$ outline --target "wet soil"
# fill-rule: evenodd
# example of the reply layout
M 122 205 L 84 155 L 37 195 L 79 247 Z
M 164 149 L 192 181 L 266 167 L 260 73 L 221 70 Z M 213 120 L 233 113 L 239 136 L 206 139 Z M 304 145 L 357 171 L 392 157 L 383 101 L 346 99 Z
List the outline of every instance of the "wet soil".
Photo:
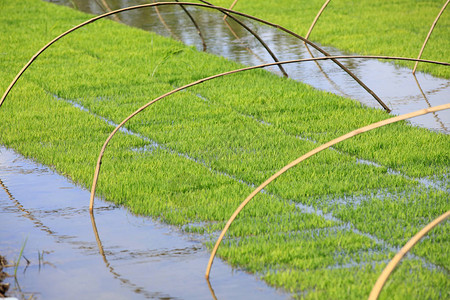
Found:
M 10 286 L 10 284 L 8 283 L 3 283 L 4 279 L 9 275 L 5 272 L 3 272 L 4 267 L 8 264 L 7 263 L 6 259 L 2 256 L 0 254 L 0 298 L 5 298 L 6 296 L 6 294 Z

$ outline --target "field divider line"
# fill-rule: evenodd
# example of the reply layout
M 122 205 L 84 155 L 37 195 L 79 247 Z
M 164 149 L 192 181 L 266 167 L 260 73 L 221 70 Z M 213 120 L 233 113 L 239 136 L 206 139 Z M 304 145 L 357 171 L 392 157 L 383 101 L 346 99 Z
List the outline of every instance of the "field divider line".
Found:
M 389 243 L 371 234 L 360 231 L 351 223 L 343 221 L 333 216 L 332 213 L 326 213 L 322 210 L 309 205 L 307 205 L 286 199 L 276 194 L 270 193 L 263 189 L 260 192 L 276 198 L 281 202 L 286 202 L 289 204 L 294 204 L 302 213 L 309 214 L 313 214 L 328 220 L 338 222 L 351 229 L 352 232 L 358 235 L 366 237 L 392 252 L 398 252 L 400 247 L 390 245 Z M 147 142 L 150 142 L 160 149 L 187 159 L 201 165 L 214 174 L 227 177 L 239 183 L 247 185 L 247 186 L 255 189 L 256 185 L 245 181 L 225 172 L 214 169 L 205 162 L 192 157 L 187 154 L 178 152 L 165 146 L 142 135 L 134 132 L 124 127 L 121 127 L 120 131 L 126 134 L 135 136 L 142 139 Z M 58 101 L 63 101 L 82 111 L 102 120 L 112 126 L 117 126 L 114 122 L 92 112 L 80 104 L 73 100 L 62 98 L 47 91 L 46 92 L 54 97 Z M 441 269 L 441 267 L 429 262 L 424 258 L 419 257 L 412 254 L 408 254 L 413 258 L 421 260 L 432 269 Z

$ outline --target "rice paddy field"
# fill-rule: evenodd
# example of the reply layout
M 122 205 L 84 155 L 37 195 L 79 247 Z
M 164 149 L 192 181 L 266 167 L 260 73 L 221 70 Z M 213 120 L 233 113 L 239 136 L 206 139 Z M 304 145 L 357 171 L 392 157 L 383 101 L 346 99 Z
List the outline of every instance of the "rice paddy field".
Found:
M 373 1 L 367 0 L 353 1 L 331 0 L 325 8 L 309 38 L 313 41 L 325 45 L 331 45 L 339 49 L 345 50 L 351 53 L 400 56 L 417 58 L 423 43 L 432 24 L 445 2 L 437 0 L 423 0 L 419 1 L 403 0 L 396 1 L 382 0 Z M 250 0 L 238 0 L 234 6 L 235 10 L 250 14 L 286 27 L 303 36 L 307 34 L 309 28 L 317 13 L 325 2 L 321 0 L 302 1 L 296 0 L 266 1 Z M 448 10 L 445 10 L 438 21 L 422 55 L 423 58 L 449 61 L 450 57 L 449 51 L 450 45 L 449 37 L 450 18 Z M 418 70 L 423 70 L 438 76 L 449 78 L 450 74 L 449 68 L 420 64 Z M 226 7 L 230 7 L 232 0 L 216 0 L 214 4 Z M 398 63 L 412 68 L 415 63 Z
M 449 210 L 449 190 L 450 136 L 400 122 L 355 137 L 326 150 L 295 167 L 264 189 L 241 213 L 231 227 L 218 252 L 219 257 L 234 267 L 253 273 L 270 285 L 289 291 L 294 299 L 366 299 L 382 270 L 399 249 L 416 233 L 433 219 Z M 97 191 L 98 196 L 127 208 L 136 215 L 144 215 L 180 228 L 185 232 L 206 237 L 205 246 L 211 249 L 219 232 L 238 205 L 260 184 L 288 163 L 323 143 L 363 126 L 392 117 L 387 112 L 362 105 L 357 101 L 314 89 L 308 85 L 261 70 L 252 70 L 223 77 L 186 89 L 156 103 L 129 121 L 110 143 L 104 155 Z M 0 108 L 0 144 L 52 168 L 86 189 L 90 189 L 98 154 L 105 140 L 116 125 L 145 103 L 175 88 L 212 75 L 244 67 L 227 59 L 202 52 L 171 39 L 104 19 L 76 31 L 59 41 L 43 53 L 23 75 Z M 431 22 L 442 5 L 441 1 L 423 1 L 405 14 L 412 1 L 398 1 L 387 10 L 388 1 L 332 1 L 310 38 L 353 52 L 416 57 Z M 0 91 L 4 91 L 20 69 L 41 47 L 56 36 L 91 17 L 75 10 L 36 0 L 0 0 Z M 407 256 L 391 276 L 381 294 L 382 299 L 437 299 L 450 297 L 449 267 L 450 263 L 450 223 L 446 221 L 428 234 Z M 270 10 L 263 8 L 262 1 L 240 0 L 235 9 L 281 24 L 301 34 L 305 33 L 323 1 L 276 1 Z M 449 62 L 449 12 L 440 21 L 423 57 Z M 449 67 L 421 66 L 425 71 L 448 78 Z M 399 28 L 379 27 L 377 36 L 364 32 L 378 28 L 375 22 Z M 363 10 L 369 17 L 351 17 L 352 10 Z M 231 1 L 214 1 L 218 5 L 229 6 Z M 411 15 L 421 15 L 413 22 L 405 20 Z

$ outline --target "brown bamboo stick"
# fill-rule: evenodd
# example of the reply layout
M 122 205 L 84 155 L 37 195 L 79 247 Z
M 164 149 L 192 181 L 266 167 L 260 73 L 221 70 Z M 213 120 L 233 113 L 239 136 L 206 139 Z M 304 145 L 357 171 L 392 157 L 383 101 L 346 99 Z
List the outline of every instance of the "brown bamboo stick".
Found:
M 232 4 L 229 9 L 232 10 L 236 4 L 238 0 L 234 0 Z M 223 18 L 223 20 L 226 20 L 227 16 L 226 14 Z
M 148 7 L 168 5 L 181 5 L 179 4 L 210 8 L 224 12 L 231 13 L 260 22 L 269 26 L 277 28 L 305 42 L 326 56 L 330 56 L 330 54 L 313 43 L 299 35 L 281 26 L 264 20 L 247 14 L 215 6 L 197 3 L 183 2 L 156 2 L 158 3 L 145 4 L 123 8 L 94 17 L 70 29 L 58 36 L 48 43 L 35 54 L 19 72 L 10 84 L 0 100 L 0 108 L 12 88 L 28 67 L 32 64 L 35 59 L 49 47 L 61 38 L 78 29 L 105 17 L 114 14 L 126 11 Z M 389 112 L 390 110 L 373 91 L 372 91 L 349 70 L 338 61 L 335 58 L 331 60 L 348 74 L 364 88 L 368 93 L 372 95 L 385 110 Z
M 191 21 L 195 27 L 201 39 L 203 48 L 203 51 L 205 51 L 207 50 L 207 46 L 205 40 L 199 27 L 197 23 L 189 12 L 184 6 L 185 5 L 180 5 L 184 12 L 186 13 L 188 17 Z M 175 0 L 175 2 L 180 2 L 177 0 Z
M 450 109 L 450 103 L 442 105 L 420 110 L 410 113 L 405 114 L 381 121 L 359 128 L 320 146 L 305 154 L 283 167 L 283 168 L 273 175 L 258 187 L 245 199 L 235 211 L 227 222 L 218 239 L 212 251 L 206 270 L 205 276 L 208 280 L 210 274 L 210 270 L 216 253 L 224 236 L 234 220 L 246 205 L 264 188 L 284 173 L 301 162 L 314 155 L 338 143 L 360 134 L 383 126 L 403 120 L 423 115 L 431 112 Z
M 322 7 L 317 14 L 307 33 L 305 37 L 305 39 L 309 39 L 309 36 L 313 29 L 316 23 L 324 10 L 327 6 L 331 0 L 327 0 L 323 5 Z
M 282 62 L 277 62 L 243 68 L 234 70 L 204 78 L 196 81 L 175 89 L 158 97 L 141 107 L 125 119 L 114 129 L 106 140 L 100 152 L 97 162 L 96 168 L 94 173 L 93 182 L 91 189 L 90 202 L 90 211 L 93 211 L 95 192 L 99 174 L 103 155 L 109 142 L 115 134 L 125 123 L 148 107 L 160 100 L 168 96 L 185 89 L 210 80 L 220 77 L 254 69 L 271 66 L 278 64 L 296 63 L 309 61 L 348 58 L 361 58 L 384 59 L 393 59 L 410 61 L 414 61 L 417 59 L 409 58 L 378 56 L 363 56 L 355 55 L 353 56 L 330 56 L 300 59 Z M 450 65 L 450 63 L 440 62 L 433 62 L 444 65 Z M 426 62 L 431 62 L 426 60 L 420 60 Z
M 266 50 L 275 62 L 278 62 L 279 60 L 270 48 L 259 35 L 244 23 L 232 15 L 223 10 L 218 10 L 225 14 L 225 16 L 228 16 L 253 35 L 261 44 Z M 278 65 L 279 68 L 283 75 L 283 76 L 288 77 L 288 75 L 282 66 L 283 65 Z M 209 5 L 212 6 L 210 2 L 202 0 L 198 0 L 201 2 Z
M 426 45 L 431 35 L 433 30 L 437 23 L 440 17 L 444 11 L 450 0 L 447 0 L 446 2 L 435 19 L 431 27 L 425 40 L 419 53 L 418 58 L 420 59 Z M 418 64 L 418 62 L 417 60 L 413 69 L 413 73 L 414 75 Z
M 410 250 L 415 244 L 431 230 L 436 226 L 445 220 L 450 217 L 450 211 L 446 212 L 431 222 L 409 240 L 400 250 L 391 261 L 390 261 L 381 274 L 373 287 L 368 299 L 370 300 L 374 300 L 378 299 L 378 297 L 384 285 L 391 274 L 400 261 Z

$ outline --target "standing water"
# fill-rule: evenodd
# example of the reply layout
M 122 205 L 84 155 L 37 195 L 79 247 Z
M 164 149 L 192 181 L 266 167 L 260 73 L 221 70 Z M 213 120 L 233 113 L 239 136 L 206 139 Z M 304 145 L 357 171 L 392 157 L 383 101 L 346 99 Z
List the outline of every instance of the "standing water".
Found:
M 95 219 L 91 218 L 88 207 L 89 192 L 75 185 L 46 167 L 35 163 L 5 148 L 0 147 L 0 223 L 1 253 L 10 262 L 18 260 L 20 249 L 25 246 L 17 273 L 17 281 L 10 277 L 5 280 L 11 284 L 10 295 L 25 299 L 72 299 L 271 299 L 287 299 L 289 294 L 269 287 L 253 275 L 233 269 L 219 259 L 215 260 L 210 287 L 205 279 L 204 274 L 210 252 L 202 245 L 202 236 L 182 234 L 177 228 L 155 222 L 148 218 L 138 217 L 117 206 L 96 199 Z M 4 270 L 10 274 L 14 274 L 14 267 Z
M 17 260 L 22 245 L 25 249 L 17 273 L 17 280 L 10 278 L 12 294 L 20 298 L 64 299 L 216 299 L 281 299 L 288 298 L 289 294 L 271 288 L 253 276 L 231 268 L 219 260 L 215 259 L 211 287 L 203 277 L 209 255 L 201 236 L 187 235 L 176 228 L 155 222 L 147 218 L 138 217 L 117 206 L 96 200 L 95 220 L 91 218 L 88 209 L 89 192 L 76 186 L 44 166 L 38 165 L 0 146 L 0 221 L 1 253 L 10 261 Z M 450 81 L 418 72 L 415 78 L 410 69 L 375 60 L 340 60 L 380 97 L 396 115 L 446 103 L 450 94 Z M 208 51 L 248 65 L 255 65 L 272 62 L 272 58 L 256 39 L 238 24 L 229 19 L 225 23 L 220 13 L 210 10 L 187 7 L 201 30 Z M 143 9 L 122 13 L 112 19 L 177 39 L 202 51 L 203 43 L 192 22 L 180 7 L 166 7 Z M 368 106 L 379 107 L 378 103 L 350 77 L 331 62 L 309 63 L 284 65 L 289 77 L 321 89 L 356 99 Z M 276 54 L 280 61 L 312 57 L 302 42 L 278 30 L 246 21 Z M 149 2 L 134 0 L 128 1 L 48 0 L 56 3 L 73 6 L 91 14 L 101 14 L 110 9 L 115 9 Z M 449 134 L 450 128 L 450 112 L 444 111 L 411 120 L 413 124 Z M 324 47 L 326 51 L 334 55 L 345 54 L 335 49 Z M 279 73 L 279 68 L 273 67 L 271 71 Z M 8 268 L 6 272 L 14 273 L 14 268 Z M 313 56 L 323 56 L 313 50 Z
M 392 110 L 392 114 L 397 115 L 447 103 L 450 95 L 450 80 L 419 72 L 414 76 L 411 70 L 388 62 L 371 59 L 341 59 L 340 61 L 381 98 L 384 103 Z M 273 62 L 272 58 L 258 40 L 244 28 L 229 18 L 223 21 L 223 14 L 214 10 L 185 6 L 197 24 L 205 42 L 207 51 L 247 65 L 256 65 Z M 195 45 L 200 52 L 204 46 L 197 29 L 184 10 L 177 6 L 160 6 L 156 8 L 146 8 L 120 13 L 110 17 L 114 20 L 162 35 L 177 39 L 188 45 Z M 306 83 L 318 89 L 327 91 L 355 99 L 368 106 L 382 109 L 376 100 L 351 77 L 331 61 L 311 62 L 283 65 L 290 78 Z M 251 22 L 240 17 L 252 30 L 256 32 L 281 61 L 324 56 L 310 47 L 306 48 L 302 41 L 274 28 Z M 85 12 L 98 15 L 108 11 L 140 4 L 150 3 L 150 1 L 138 0 L 46 0 L 51 2 L 75 7 Z M 450 133 L 450 113 L 446 110 L 408 120 L 413 124 L 448 134 Z M 321 47 L 332 55 L 350 55 L 329 47 Z M 268 69 L 281 75 L 277 66 Z

